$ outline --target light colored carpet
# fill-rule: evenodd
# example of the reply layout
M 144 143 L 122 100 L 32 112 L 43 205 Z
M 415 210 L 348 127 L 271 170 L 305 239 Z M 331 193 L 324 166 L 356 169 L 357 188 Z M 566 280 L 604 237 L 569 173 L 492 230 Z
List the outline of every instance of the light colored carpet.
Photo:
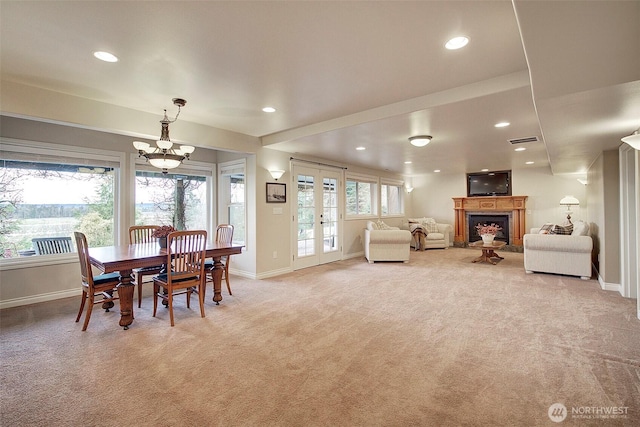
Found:
M 233 297 L 223 289 L 223 304 L 214 306 L 209 289 L 205 319 L 200 318 L 196 300 L 188 311 L 181 297 L 176 304 L 176 327 L 170 328 L 167 309 L 161 309 L 157 318 L 152 318 L 151 285 L 129 331 L 118 327 L 119 312 L 104 313 L 97 305 L 86 333 L 81 332 L 81 323 L 74 323 L 80 297 L 2 310 L 0 342 L 2 426 L 451 426 L 640 425 L 640 321 L 635 317 L 636 301 L 622 298 L 619 294 L 600 290 L 597 281 L 547 274 L 525 275 L 522 254 L 505 252 L 498 265 L 470 263 L 481 251 L 453 248 L 411 253 L 410 263 L 368 263 L 363 259 L 353 259 L 302 270 L 267 280 L 251 280 L 231 275 Z M 571 410 L 585 408 L 627 408 L 625 417 L 580 419 Z M 553 403 L 564 403 L 570 413 L 562 424 L 552 423 L 547 412 Z

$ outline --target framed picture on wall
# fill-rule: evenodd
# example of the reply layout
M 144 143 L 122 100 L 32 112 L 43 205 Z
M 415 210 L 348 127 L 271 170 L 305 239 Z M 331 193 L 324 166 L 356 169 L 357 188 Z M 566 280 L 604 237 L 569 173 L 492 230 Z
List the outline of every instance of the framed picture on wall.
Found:
M 266 183 L 266 203 L 286 203 L 286 184 L 282 183 Z

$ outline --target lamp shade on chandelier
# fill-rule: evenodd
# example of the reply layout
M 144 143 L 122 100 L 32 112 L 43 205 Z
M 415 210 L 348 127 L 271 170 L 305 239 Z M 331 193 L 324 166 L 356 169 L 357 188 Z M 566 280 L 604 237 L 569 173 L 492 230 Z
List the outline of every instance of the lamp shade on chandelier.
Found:
M 151 146 L 149 143 L 138 141 L 133 141 L 133 145 L 141 157 L 145 157 L 150 164 L 162 170 L 162 173 L 167 173 L 169 169 L 173 169 L 177 167 L 195 151 L 195 147 L 187 145 L 182 145 L 178 148 L 174 148 L 169 136 L 169 124 L 175 122 L 178 118 L 181 109 L 186 103 L 185 99 L 175 98 L 173 100 L 174 105 L 178 106 L 178 112 L 172 121 L 167 117 L 166 110 L 164 110 L 164 117 L 160 122 L 162 126 L 160 139 L 156 141 L 156 147 Z

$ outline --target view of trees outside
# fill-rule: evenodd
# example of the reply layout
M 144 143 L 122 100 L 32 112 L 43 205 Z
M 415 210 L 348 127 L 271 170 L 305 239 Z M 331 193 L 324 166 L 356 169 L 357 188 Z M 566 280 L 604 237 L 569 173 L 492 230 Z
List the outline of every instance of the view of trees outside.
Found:
M 363 182 L 352 180 L 346 180 L 346 215 L 370 215 L 374 213 L 373 209 L 372 190 L 373 184 L 369 182 Z
M 73 237 L 73 231 L 80 231 L 86 234 L 89 243 L 94 246 L 113 245 L 113 190 L 114 182 L 113 169 L 108 168 L 15 161 L 2 161 L 0 171 L 0 257 L 8 258 L 33 255 L 33 251 L 31 239 L 46 237 Z
M 233 243 L 244 245 L 245 241 L 246 226 L 245 221 L 245 179 L 244 174 L 236 174 L 228 176 L 229 186 L 228 217 L 229 224 L 234 225 Z
M 172 174 L 164 174 L 157 172 L 136 171 L 135 221 L 137 225 L 170 225 L 179 230 L 194 229 L 206 229 L 207 220 L 206 215 L 206 177 Z
M 84 232 L 91 247 L 114 245 L 114 170 L 110 168 L 46 163 L 0 160 L 0 258 L 10 258 L 35 255 L 31 239 L 47 237 L 73 237 L 73 231 Z M 177 229 L 206 229 L 206 177 L 146 172 L 138 172 L 136 176 L 136 224 L 172 225 Z
M 401 192 L 401 187 L 396 185 L 392 185 L 382 184 L 381 187 L 381 210 L 382 215 L 400 214 L 402 213 Z

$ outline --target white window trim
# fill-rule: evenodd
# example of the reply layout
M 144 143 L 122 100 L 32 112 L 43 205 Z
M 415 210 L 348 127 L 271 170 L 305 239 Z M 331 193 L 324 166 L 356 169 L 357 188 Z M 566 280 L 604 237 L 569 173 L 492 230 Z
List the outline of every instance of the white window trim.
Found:
M 346 221 L 355 220 L 365 220 L 374 219 L 379 217 L 378 213 L 380 212 L 380 198 L 379 194 L 380 190 L 380 180 L 378 176 L 352 173 L 346 172 L 344 179 L 344 186 L 343 191 L 345 200 L 344 204 L 345 218 Z M 370 193 L 372 198 L 371 203 L 372 214 L 346 214 L 347 208 L 346 193 L 347 181 L 355 181 L 365 183 L 375 184 L 377 190 Z
M 244 247 L 243 252 L 247 251 L 249 247 L 248 240 L 248 216 L 247 201 L 248 194 L 247 187 L 248 189 L 247 170 L 247 162 L 245 158 L 224 162 L 218 164 L 218 197 L 216 200 L 216 205 L 218 206 L 217 213 L 218 222 L 221 217 L 226 217 L 227 213 L 223 211 L 226 207 L 226 203 L 223 205 L 219 199 L 221 194 L 226 194 L 224 187 L 223 189 L 224 181 L 222 178 L 223 175 L 230 173 L 235 169 L 242 169 L 245 179 L 244 204 L 244 214 L 245 232 Z
M 380 216 L 386 218 L 397 218 L 405 216 L 405 204 L 404 185 L 404 181 L 400 180 L 396 180 L 385 178 L 381 178 L 380 183 L 379 190 L 380 194 L 379 201 L 380 199 L 380 204 L 379 208 Z M 393 186 L 399 187 L 400 206 L 401 212 L 396 214 L 382 214 L 382 185 Z
M 123 181 L 120 177 L 120 172 L 125 161 L 126 153 L 78 146 L 73 146 L 35 141 L 0 137 L 0 151 L 32 154 L 35 156 L 40 155 L 71 158 L 70 159 L 105 161 L 118 164 L 114 178 L 114 241 L 118 244 L 120 234 L 116 231 L 120 229 L 122 214 L 120 194 L 123 194 Z M 33 257 L 21 257 L 6 259 L 0 259 L 0 271 L 22 268 L 37 267 L 48 265 L 56 265 L 77 262 L 78 257 L 76 252 L 64 254 L 44 255 Z

